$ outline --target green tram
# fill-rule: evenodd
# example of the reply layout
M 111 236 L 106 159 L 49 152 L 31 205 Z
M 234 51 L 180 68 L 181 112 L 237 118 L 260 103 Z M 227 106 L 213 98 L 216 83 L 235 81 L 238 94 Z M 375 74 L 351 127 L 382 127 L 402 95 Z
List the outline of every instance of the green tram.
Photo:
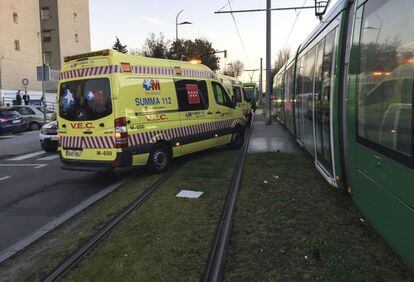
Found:
M 242 84 L 242 85 L 245 91 L 248 98 L 251 99 L 253 96 L 256 102 L 260 100 L 258 87 L 257 84 L 258 83 L 250 82 L 246 82 Z
M 332 186 L 351 193 L 353 199 L 370 223 L 410 266 L 414 268 L 414 121 L 414 0 L 342 0 L 337 3 L 326 17 L 298 49 L 296 55 L 276 74 L 273 87 L 276 100 L 276 114 L 278 119 L 296 137 L 298 142 L 314 157 L 316 168 Z

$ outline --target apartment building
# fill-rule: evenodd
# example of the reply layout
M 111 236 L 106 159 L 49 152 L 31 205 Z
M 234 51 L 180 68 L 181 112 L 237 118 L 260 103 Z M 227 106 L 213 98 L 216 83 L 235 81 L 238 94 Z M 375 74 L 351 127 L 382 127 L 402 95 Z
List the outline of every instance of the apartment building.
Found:
M 42 60 L 40 24 L 39 5 L 39 0 L 1 0 L 0 9 L 0 89 L 2 93 L 7 92 L 15 93 L 17 89 L 23 89 L 22 80 L 27 78 L 29 81 L 28 89 L 34 91 L 41 91 L 41 85 L 36 79 L 36 66 L 41 65 Z
M 50 66 L 53 71 L 51 76 L 57 79 L 63 60 L 64 56 L 90 51 L 89 0 L 0 0 L 0 102 L 15 96 L 16 91 L 26 89 L 33 97 L 40 97 L 41 91 L 41 83 L 36 80 L 36 66 L 42 65 L 43 61 Z M 57 81 L 45 84 L 48 92 L 57 92 Z M 22 79 L 27 79 L 29 83 L 26 88 L 22 83 Z
M 64 56 L 72 55 L 85 52 L 89 52 L 91 48 L 90 43 L 89 5 L 87 0 L 40 0 L 40 21 L 42 33 L 42 47 L 46 63 L 50 65 L 52 70 L 60 70 Z

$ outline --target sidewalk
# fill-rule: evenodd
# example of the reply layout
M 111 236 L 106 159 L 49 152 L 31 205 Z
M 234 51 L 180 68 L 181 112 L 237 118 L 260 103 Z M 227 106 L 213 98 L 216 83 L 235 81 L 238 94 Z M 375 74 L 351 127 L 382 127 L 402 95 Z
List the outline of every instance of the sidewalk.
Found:
M 251 136 L 248 153 L 278 152 L 276 151 L 287 153 L 296 154 L 300 155 L 304 153 L 303 150 L 297 143 L 293 136 L 277 121 L 273 120 L 271 125 L 266 125 L 264 116 L 262 110 L 257 110 L 255 115 L 253 131 Z

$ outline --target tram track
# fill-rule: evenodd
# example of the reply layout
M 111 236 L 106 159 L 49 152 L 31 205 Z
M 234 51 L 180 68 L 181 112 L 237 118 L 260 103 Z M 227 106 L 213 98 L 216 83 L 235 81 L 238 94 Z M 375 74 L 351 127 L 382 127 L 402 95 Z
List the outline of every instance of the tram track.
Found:
M 87 255 L 101 243 L 102 243 L 109 234 L 129 215 L 147 201 L 161 186 L 161 185 L 171 177 L 182 163 L 182 161 L 165 173 L 143 192 L 132 202 L 114 218 L 94 234 L 90 238 L 86 243 L 81 246 L 42 280 L 45 281 L 56 281 L 73 268 Z
M 236 164 L 225 203 L 223 207 L 219 222 L 217 226 L 212 248 L 205 267 L 201 281 L 209 282 L 212 281 L 222 281 L 225 260 L 230 239 L 233 225 L 238 194 L 240 189 L 245 161 L 249 145 L 250 136 L 253 129 L 254 115 L 251 122 L 251 126 L 246 133 L 245 138 L 245 143 L 242 149 L 241 154 Z
M 222 213 L 220 217 L 220 222 L 217 228 L 212 251 L 207 264 L 205 273 L 203 276 L 203 281 L 218 281 L 218 278 L 221 277 L 225 255 L 230 236 L 235 209 L 237 196 L 239 189 L 250 137 L 252 129 L 251 126 L 246 133 L 245 138 L 245 143 L 242 148 L 240 156 L 237 162 L 233 173 L 231 182 Z M 177 165 L 164 174 L 141 194 L 114 218 L 101 229 L 91 236 L 89 240 L 81 246 L 44 278 L 43 281 L 56 281 L 63 277 L 68 272 L 72 269 L 107 238 L 111 232 L 115 230 L 119 224 L 135 210 L 144 204 L 176 171 L 181 165 L 183 161 L 179 161 Z

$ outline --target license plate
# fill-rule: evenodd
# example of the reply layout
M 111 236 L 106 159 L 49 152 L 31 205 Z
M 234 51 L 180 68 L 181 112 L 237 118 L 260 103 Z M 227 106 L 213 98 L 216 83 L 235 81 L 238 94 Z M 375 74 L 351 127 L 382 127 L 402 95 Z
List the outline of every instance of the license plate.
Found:
M 13 120 L 13 122 L 12 120 L 13 124 L 21 123 L 21 120 Z
M 81 151 L 71 150 L 67 150 L 66 152 L 66 156 L 71 157 L 81 157 L 81 153 L 82 153 Z
M 57 137 L 48 137 L 50 138 L 45 138 L 45 140 L 50 141 L 58 141 Z

